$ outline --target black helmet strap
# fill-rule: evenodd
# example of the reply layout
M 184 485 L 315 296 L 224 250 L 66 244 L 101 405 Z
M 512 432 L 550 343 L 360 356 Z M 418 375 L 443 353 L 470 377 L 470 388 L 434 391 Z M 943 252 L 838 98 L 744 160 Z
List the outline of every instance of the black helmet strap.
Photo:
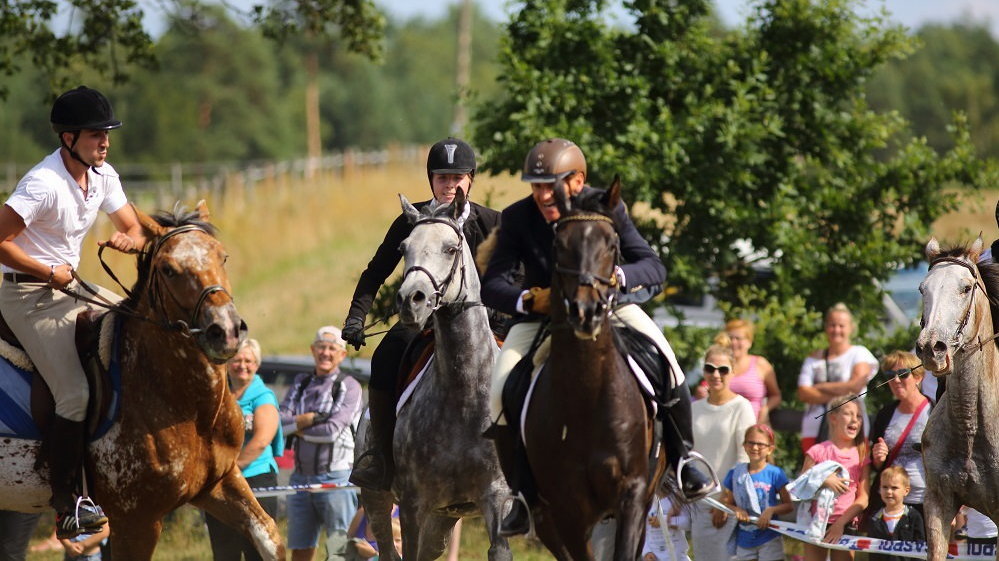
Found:
M 71 145 L 67 145 L 63 139 L 63 132 L 59 132 L 60 143 L 70 153 L 71 157 L 81 163 L 88 168 L 92 168 L 91 164 L 83 160 L 75 150 L 75 145 L 76 147 L 82 131 L 78 130 L 74 131 L 63 131 L 66 132 L 72 132 L 73 136 L 73 140 Z

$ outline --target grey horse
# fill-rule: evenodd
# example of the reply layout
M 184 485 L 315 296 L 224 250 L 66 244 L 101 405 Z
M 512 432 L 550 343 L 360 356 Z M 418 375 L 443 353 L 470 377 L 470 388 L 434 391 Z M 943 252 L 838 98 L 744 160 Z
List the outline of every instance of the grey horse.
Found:
M 428 561 L 438 558 L 446 549 L 452 528 L 460 518 L 482 514 L 490 538 L 489 561 L 508 561 L 512 558 L 506 538 L 498 536 L 502 510 L 510 492 L 501 473 L 494 445 L 480 435 L 490 423 L 488 401 L 492 365 L 499 350 L 488 323 L 487 313 L 480 300 L 480 283 L 471 253 L 457 221 L 467 203 L 460 189 L 452 204 L 421 213 L 400 194 L 402 209 L 415 228 L 400 248 L 405 258 L 405 277 L 397 295 L 401 321 L 408 326 L 422 329 L 432 317 L 436 347 L 432 364 L 398 415 L 393 444 L 397 467 L 391 493 L 362 489 L 361 496 L 383 559 L 399 561 L 393 544 L 389 513 L 394 498 L 399 504 L 404 556 L 405 561 Z
M 932 412 L 922 436 L 922 451 L 926 475 L 925 510 L 929 561 L 941 561 L 947 558 L 949 525 L 960 505 L 969 505 L 999 523 L 999 410 L 999 351 L 993 341 L 997 336 L 992 300 L 999 292 L 999 264 L 977 262 L 985 246 L 980 236 L 969 249 L 942 251 L 934 238 L 925 246 L 930 268 L 920 288 L 923 295 L 923 327 L 915 346 L 924 368 L 933 375 L 947 378 L 946 391 Z

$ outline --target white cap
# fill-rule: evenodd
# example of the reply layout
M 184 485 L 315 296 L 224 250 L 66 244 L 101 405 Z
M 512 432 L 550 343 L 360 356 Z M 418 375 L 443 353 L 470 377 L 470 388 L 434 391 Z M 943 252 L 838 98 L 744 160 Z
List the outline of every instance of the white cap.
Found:
M 322 326 L 317 332 L 313 343 L 326 342 L 336 344 L 346 349 L 346 342 L 342 337 L 342 332 L 338 327 L 332 326 Z

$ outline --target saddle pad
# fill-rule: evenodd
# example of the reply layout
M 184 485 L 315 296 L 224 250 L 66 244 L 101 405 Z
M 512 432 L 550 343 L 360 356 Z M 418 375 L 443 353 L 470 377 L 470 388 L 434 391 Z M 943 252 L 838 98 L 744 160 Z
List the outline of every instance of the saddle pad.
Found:
M 629 369 L 636 380 L 643 394 L 643 398 L 653 417 L 655 417 L 658 407 L 654 398 L 654 393 L 652 384 L 647 375 L 632 357 L 628 355 L 627 360 Z M 527 412 L 532 401 L 533 391 L 542 371 L 545 368 L 547 356 L 541 364 L 537 364 L 532 372 L 530 385 L 527 391 L 520 413 L 520 422 L 519 426 L 522 440 L 526 443 L 526 433 L 524 429 L 526 421 Z M 550 342 L 550 336 L 545 340 Z
M 396 408 L 396 412 L 397 416 L 412 395 L 422 379 L 425 373 L 429 370 L 433 363 L 435 356 L 432 352 L 425 364 L 419 371 L 417 375 L 410 380 L 404 388 L 402 393 L 397 401 Z
M 31 414 L 31 386 L 34 373 L 13 364 L 6 356 L 0 356 L 0 437 L 11 437 L 30 440 L 41 440 L 42 436 Z M 106 414 L 99 422 L 95 431 L 90 438 L 90 442 L 98 439 L 108 431 L 116 420 L 120 411 L 121 367 L 118 358 L 118 345 L 120 338 L 120 323 L 115 316 L 113 331 L 114 333 L 108 373 L 108 382 L 111 386 L 111 401 Z

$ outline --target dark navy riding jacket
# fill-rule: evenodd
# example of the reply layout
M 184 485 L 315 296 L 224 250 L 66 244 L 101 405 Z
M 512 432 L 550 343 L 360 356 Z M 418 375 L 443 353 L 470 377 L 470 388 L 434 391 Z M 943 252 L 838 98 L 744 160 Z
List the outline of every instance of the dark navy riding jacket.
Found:
M 368 265 L 358 280 L 347 317 L 365 318 L 372 305 L 378 291 L 387 278 L 395 269 L 403 257 L 399 249 L 401 244 L 409 235 L 413 228 L 404 214 L 400 214 L 392 224 Z M 500 219 L 500 212 L 474 203 L 470 203 L 471 209 L 462 229 L 466 240 L 474 256 L 479 245 L 498 224 Z M 420 210 L 430 203 L 429 199 L 413 205 Z
M 503 210 L 497 244 L 483 277 L 482 300 L 488 306 L 509 314 L 517 314 L 516 306 L 523 290 L 532 287 L 550 287 L 554 257 L 553 252 L 554 234 L 553 225 L 546 222 L 531 195 L 512 204 Z M 666 270 L 659 257 L 642 237 L 628 215 L 623 201 L 613 211 L 612 215 L 620 240 L 623 272 L 626 278 L 625 293 L 619 299 L 620 303 L 643 302 L 661 292 L 666 276 Z M 523 264 L 523 283 L 517 282 L 516 271 Z M 584 191 L 593 188 L 584 185 Z

